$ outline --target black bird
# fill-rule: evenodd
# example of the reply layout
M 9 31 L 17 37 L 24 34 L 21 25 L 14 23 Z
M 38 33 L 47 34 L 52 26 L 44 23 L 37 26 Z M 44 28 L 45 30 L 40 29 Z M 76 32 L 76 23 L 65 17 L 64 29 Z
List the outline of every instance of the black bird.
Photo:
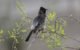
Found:
M 31 37 L 32 33 L 36 33 L 37 31 L 41 31 L 39 30 L 44 28 L 43 27 L 45 21 L 46 15 L 46 10 L 48 10 L 43 7 L 40 7 L 40 9 L 37 17 L 35 17 L 35 19 L 33 21 L 33 25 L 31 26 L 31 30 L 29 34 L 26 39 L 26 41 L 29 41 L 30 37 Z

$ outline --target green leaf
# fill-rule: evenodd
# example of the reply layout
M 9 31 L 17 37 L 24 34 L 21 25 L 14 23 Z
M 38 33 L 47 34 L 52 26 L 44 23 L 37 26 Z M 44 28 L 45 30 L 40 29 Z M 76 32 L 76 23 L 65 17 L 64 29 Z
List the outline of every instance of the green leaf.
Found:
M 23 33 L 28 31 L 26 29 L 22 29 L 21 32 L 23 32 Z
M 56 13 L 54 12 L 52 12 L 48 14 L 48 20 L 54 20 L 56 16 Z
M 55 30 L 53 26 L 49 25 L 48 26 L 48 30 L 52 32 L 56 31 Z
M 64 35 L 64 29 L 61 25 L 60 27 L 60 34 L 63 35 Z
M 0 31 L 0 34 L 1 36 L 4 32 L 2 28 Z

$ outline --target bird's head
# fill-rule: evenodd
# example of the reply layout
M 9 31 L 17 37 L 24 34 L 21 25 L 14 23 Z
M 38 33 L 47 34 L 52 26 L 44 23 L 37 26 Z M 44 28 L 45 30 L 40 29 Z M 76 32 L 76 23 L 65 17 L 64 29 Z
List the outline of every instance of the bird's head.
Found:
M 43 7 L 40 7 L 39 13 L 42 14 L 46 14 L 46 11 L 47 9 Z

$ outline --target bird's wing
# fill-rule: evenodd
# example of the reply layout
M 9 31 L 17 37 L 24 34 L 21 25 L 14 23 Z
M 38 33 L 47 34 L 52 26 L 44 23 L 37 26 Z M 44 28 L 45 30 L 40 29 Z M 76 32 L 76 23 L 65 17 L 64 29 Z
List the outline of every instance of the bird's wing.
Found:
M 38 25 L 38 20 L 39 20 L 37 16 L 33 21 L 33 23 L 31 27 L 31 29 L 32 29 L 36 28 L 34 27 Z

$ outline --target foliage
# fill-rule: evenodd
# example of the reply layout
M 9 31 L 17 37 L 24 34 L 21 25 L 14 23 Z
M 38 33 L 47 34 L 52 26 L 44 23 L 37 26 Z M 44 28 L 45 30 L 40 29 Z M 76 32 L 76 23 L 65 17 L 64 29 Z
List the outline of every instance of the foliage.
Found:
M 3 29 L 0 29 L 0 42 L 3 42 L 4 41 L 3 37 L 4 31 Z
M 48 16 L 45 23 L 45 27 L 43 32 L 40 32 L 40 35 L 41 39 L 45 41 L 49 48 L 53 48 L 52 49 L 56 47 L 60 47 L 62 43 L 62 39 L 61 39 L 64 35 L 64 24 L 65 26 L 63 18 L 58 18 L 55 12 L 50 12 L 48 15 Z M 29 24 L 30 22 L 30 17 L 29 19 L 23 10 L 23 7 L 21 3 L 18 1 L 17 0 L 16 5 L 17 10 L 19 10 L 21 16 L 22 16 L 21 20 L 16 22 L 15 24 L 14 22 L 15 27 L 10 30 L 7 30 L 8 36 L 9 39 L 13 39 L 13 49 L 12 47 L 13 50 L 17 49 L 17 48 L 16 44 L 20 42 L 19 40 L 20 39 L 21 41 L 22 39 L 21 40 L 22 37 L 20 34 L 24 33 L 28 31 L 27 28 L 24 27 L 26 22 L 26 24 Z M 2 29 L 0 29 L 0 38 L 2 36 L 5 31 Z M 63 20 L 63 24 L 62 22 Z M 15 42 L 15 46 L 14 44 Z M 1 40 L 0 39 L 0 41 L 1 41 Z M 19 39 L 18 39 L 18 38 L 19 38 Z
M 9 41 L 10 39 L 13 40 L 12 43 L 12 50 L 17 50 L 17 44 L 19 44 L 22 39 L 23 41 L 22 37 L 22 33 L 26 33 L 27 32 L 27 28 L 25 28 L 25 24 L 26 25 L 25 23 L 28 23 L 30 22 L 26 20 L 28 19 L 23 10 L 20 4 L 21 3 L 17 1 L 16 4 L 17 11 L 18 9 L 20 12 L 21 17 L 22 16 L 20 20 L 19 20 L 12 24 L 14 24 L 14 27 L 9 30 L 6 31 L 2 29 L 0 29 L 0 41 L 6 40 L 3 38 L 3 36 L 4 32 L 8 33 L 7 39 L 8 37 Z M 2 38 L 2 39 L 1 40 L 1 38 Z
M 64 35 L 64 25 L 62 25 L 66 22 L 65 21 L 61 19 L 64 19 L 62 18 L 57 17 L 56 13 L 54 12 L 50 12 L 48 15 L 48 17 L 46 21 L 45 27 L 46 27 L 42 33 L 41 31 L 41 36 L 40 36 L 42 40 L 43 40 L 47 43 L 48 47 L 52 49 L 58 47 L 60 47 L 62 43 L 62 38 Z M 61 22 L 62 20 L 63 22 L 64 23 Z

